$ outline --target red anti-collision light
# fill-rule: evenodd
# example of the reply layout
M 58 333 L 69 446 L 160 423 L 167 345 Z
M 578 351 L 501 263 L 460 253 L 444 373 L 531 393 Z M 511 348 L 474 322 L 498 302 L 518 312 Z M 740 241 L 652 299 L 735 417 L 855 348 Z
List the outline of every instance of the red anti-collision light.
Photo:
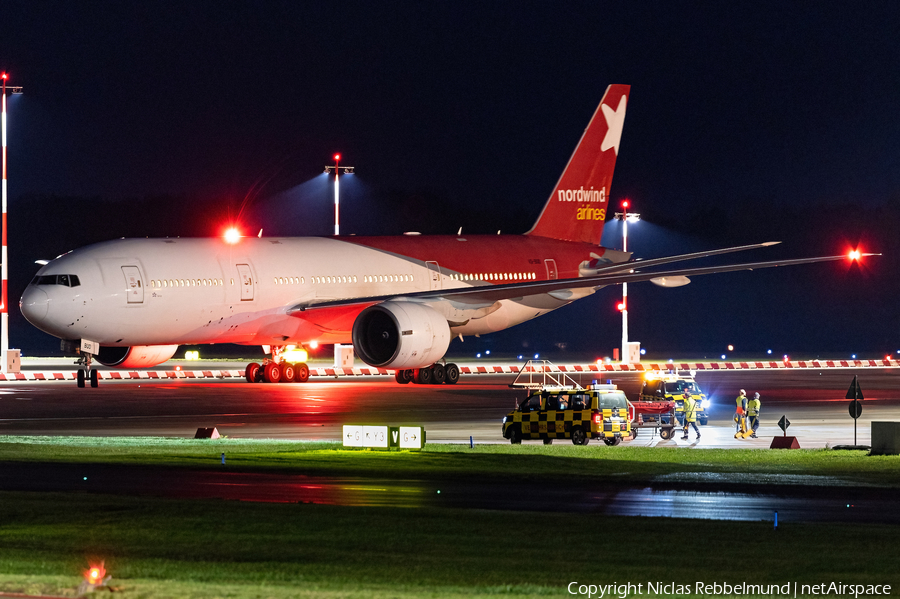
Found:
M 629 201 L 627 200 L 623 200 L 621 206 L 626 209 L 629 207 Z
M 341 156 L 338 152 L 338 154 L 335 154 L 334 157 L 333 157 L 336 162 L 339 162 L 341 158 Z
M 621 302 L 617 304 L 617 308 L 620 312 L 625 310 L 626 308 L 626 304 L 623 302 Z
M 859 249 L 855 249 L 848 252 L 848 257 L 850 261 L 859 261 L 861 257 L 861 253 Z

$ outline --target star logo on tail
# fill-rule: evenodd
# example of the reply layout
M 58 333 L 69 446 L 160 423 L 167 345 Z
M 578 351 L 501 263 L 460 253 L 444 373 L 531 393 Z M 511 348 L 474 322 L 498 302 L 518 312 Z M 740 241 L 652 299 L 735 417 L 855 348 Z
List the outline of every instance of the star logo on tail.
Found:
M 623 127 L 626 109 L 627 96 L 622 96 L 619 103 L 618 107 L 614 110 L 609 106 L 604 103 L 601 107 L 602 111 L 607 123 L 608 129 L 605 137 L 601 145 L 601 151 L 605 151 L 611 148 L 615 150 L 617 156 Z

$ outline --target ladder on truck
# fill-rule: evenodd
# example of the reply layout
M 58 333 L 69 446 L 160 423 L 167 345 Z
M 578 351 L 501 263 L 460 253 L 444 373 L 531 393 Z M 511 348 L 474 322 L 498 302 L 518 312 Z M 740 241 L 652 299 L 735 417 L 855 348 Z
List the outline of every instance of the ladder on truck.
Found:
M 511 388 L 542 389 L 550 387 L 564 389 L 583 389 L 584 387 L 566 374 L 562 372 L 548 360 L 528 360 L 524 366 L 520 369 L 515 379 L 509 386 Z

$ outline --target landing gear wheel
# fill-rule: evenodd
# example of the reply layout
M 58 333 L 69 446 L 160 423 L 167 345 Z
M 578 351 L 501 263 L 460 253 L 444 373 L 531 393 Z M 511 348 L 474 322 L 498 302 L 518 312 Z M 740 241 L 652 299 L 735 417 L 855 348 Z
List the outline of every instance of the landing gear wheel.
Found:
M 414 370 L 414 379 L 413 379 L 416 384 L 430 384 L 432 380 L 432 372 L 431 368 L 420 368 Z
M 619 445 L 621 441 L 621 437 L 604 437 L 604 441 L 607 446 L 615 446 Z
M 294 382 L 296 373 L 296 369 L 294 364 L 288 363 L 282 364 L 282 375 L 281 382 Z
M 674 434 L 674 428 L 661 428 L 659 432 L 661 439 L 668 440 L 672 438 Z
M 631 436 L 632 440 L 638 437 L 638 429 L 636 428 L 632 428 L 631 431 Z
M 264 378 L 265 382 L 272 383 L 277 383 L 281 378 L 281 368 L 276 362 L 270 362 L 265 365 L 264 372 Z
M 571 434 L 571 438 L 574 445 L 587 445 L 589 441 L 586 434 L 583 429 L 579 428 L 574 428 Z
M 259 372 L 261 367 L 259 363 L 251 363 L 246 366 L 245 372 L 245 377 L 248 383 L 254 383 L 259 382 Z
M 552 445 L 553 441 L 553 439 L 549 438 L 545 439 L 543 439 L 543 444 L 546 445 Z
M 308 365 L 305 363 L 298 363 L 294 365 L 295 373 L 293 378 L 294 382 L 303 383 L 307 382 L 309 379 L 310 373 Z
M 445 364 L 445 384 L 456 384 L 460 377 L 460 373 L 459 368 L 455 363 Z
M 521 430 L 517 426 L 509 428 L 509 439 L 511 444 L 521 444 Z
M 402 384 L 407 384 L 411 382 L 412 378 L 411 371 L 402 369 L 395 371 L 395 379 L 397 383 Z
M 90 370 L 90 386 L 93 388 L 98 388 L 99 384 L 99 375 L 97 370 Z
M 446 376 L 445 371 L 445 367 L 440 364 L 434 364 L 431 368 L 432 383 L 438 385 L 444 383 Z
M 84 388 L 85 386 L 85 374 L 83 370 L 79 369 L 76 374 L 77 382 L 77 387 L 80 388 Z

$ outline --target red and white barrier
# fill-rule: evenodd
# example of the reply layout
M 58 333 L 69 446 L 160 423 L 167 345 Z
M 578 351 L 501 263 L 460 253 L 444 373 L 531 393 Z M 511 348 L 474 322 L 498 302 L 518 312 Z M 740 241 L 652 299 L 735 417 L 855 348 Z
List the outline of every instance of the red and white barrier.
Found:
M 868 368 L 900 368 L 900 360 L 812 360 L 790 361 L 642 363 L 635 364 L 601 363 L 562 365 L 546 365 L 544 372 L 573 374 L 584 373 L 644 372 L 653 371 L 696 371 L 781 370 L 853 369 Z M 109 370 L 97 370 L 100 380 L 176 380 L 219 379 L 244 379 L 244 370 L 224 370 L 113 371 Z M 310 377 L 324 377 L 393 376 L 395 371 L 370 367 L 342 368 L 322 368 L 312 367 L 310 371 Z M 56 371 L 25 371 L 18 373 L 0 374 L 0 381 L 55 381 L 76 379 L 76 370 L 64 372 Z M 489 374 L 518 374 L 521 366 L 517 364 L 497 365 L 475 364 L 471 365 L 459 365 L 460 373 L 466 375 Z M 540 368 L 533 371 L 540 374 Z

